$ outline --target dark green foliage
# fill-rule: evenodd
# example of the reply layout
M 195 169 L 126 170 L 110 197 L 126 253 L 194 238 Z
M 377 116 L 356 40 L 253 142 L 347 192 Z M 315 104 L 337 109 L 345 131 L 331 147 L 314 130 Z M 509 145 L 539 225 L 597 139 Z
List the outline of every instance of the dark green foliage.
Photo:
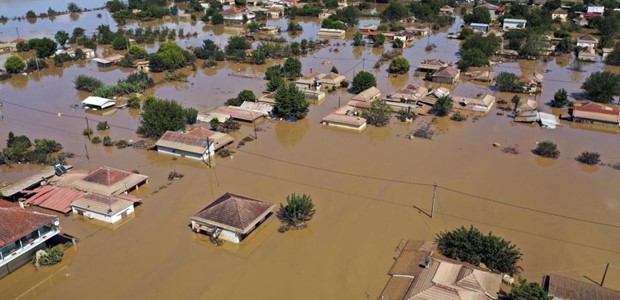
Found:
M 496 85 L 500 91 L 504 92 L 508 92 L 519 93 L 523 91 L 523 84 L 518 81 L 518 76 L 512 73 L 506 72 L 500 72 L 496 78 Z
M 580 154 L 580 155 L 576 157 L 576 160 L 581 163 L 589 165 L 596 165 L 600 163 L 601 162 L 600 155 L 599 153 L 593 152 L 589 152 L 585 151 Z
M 110 129 L 110 127 L 108 123 L 106 122 L 108 121 L 104 121 L 102 122 L 98 122 L 97 126 L 96 127 L 98 131 L 101 131 Z
M 218 12 L 215 12 L 211 17 L 211 24 L 214 25 L 219 25 L 224 23 L 224 18 L 222 14 Z
M 520 278 L 516 284 L 513 284 L 510 293 L 504 298 L 507 300 L 552 300 L 554 297 L 549 296 L 545 290 L 536 282 L 527 282 L 524 278 Z
M 21 73 L 26 67 L 26 62 L 20 57 L 16 55 L 11 55 L 5 62 L 4 67 L 7 72 L 13 74 Z
M 185 116 L 187 124 L 191 124 L 189 125 L 195 124 L 197 120 L 198 112 L 195 108 L 191 108 L 191 107 L 189 108 L 185 108 Z
M 124 50 L 128 49 L 129 41 L 127 37 L 121 36 L 116 36 L 113 41 L 112 44 L 113 49 L 116 50 Z
M 400 39 L 394 39 L 392 45 L 393 48 L 404 48 L 404 44 L 402 40 Z
M 617 45 L 616 45 L 611 53 L 609 53 L 606 59 L 606 63 L 612 65 L 620 65 L 620 44 L 619 44 Z
M 127 103 L 127 107 L 130 108 L 140 108 L 140 102 L 139 98 L 135 95 L 133 95 L 128 99 Z
M 497 37 L 492 33 L 485 37 L 480 34 L 476 34 L 468 36 L 464 41 L 461 47 L 462 50 L 471 49 L 478 49 L 482 51 L 487 57 L 491 57 L 500 47 L 501 42 L 501 38 Z
M 57 31 L 54 37 L 56 41 L 60 45 L 64 48 L 66 43 L 69 39 L 69 34 L 63 30 Z
M 371 108 L 366 111 L 361 116 L 366 119 L 367 123 L 377 127 L 381 127 L 386 126 L 389 122 L 391 116 L 392 110 L 386 102 L 382 101 L 373 101 L 371 104 Z
M 457 111 L 451 115 L 450 118 L 451 120 L 459 122 L 465 121 L 469 118 L 467 116 L 462 114 L 458 111 Z
M 230 118 L 223 122 L 218 122 L 220 121 L 216 118 L 215 118 L 210 121 L 211 128 L 216 131 L 220 132 L 225 133 L 233 132 L 239 130 L 240 126 L 239 122 L 236 121 L 231 118 Z
M 309 104 L 303 92 L 298 89 L 294 83 L 290 83 L 289 85 L 284 84 L 276 91 L 275 98 L 274 113 L 279 116 L 285 118 L 290 117 L 294 117 L 298 119 L 302 119 L 305 118 L 309 110 Z
M 489 58 L 479 49 L 474 48 L 472 49 L 461 50 L 461 60 L 457 64 L 458 68 L 463 71 L 467 70 L 471 67 L 478 67 L 485 66 L 489 64 Z
M 185 110 L 180 104 L 173 100 L 161 99 L 151 96 L 144 101 L 141 121 L 140 125 L 138 129 L 138 133 L 149 138 L 160 138 L 167 130 L 176 131 L 184 129 L 187 122 Z
M 43 266 L 47 266 L 54 265 L 62 261 L 62 260 L 64 253 L 63 246 L 61 245 L 57 245 L 57 246 L 49 248 L 48 248 L 44 250 L 47 255 L 41 256 L 38 262 L 39 265 Z M 37 263 L 36 259 L 36 255 L 32 260 L 32 263 L 35 264 Z
M 34 11 L 30 10 L 28 12 L 27 10 L 26 17 L 28 19 L 35 19 L 36 17 L 36 13 Z
M 237 97 L 229 99 L 226 101 L 225 105 L 230 106 L 240 106 L 243 102 L 248 101 L 250 101 L 255 102 L 257 98 L 253 92 L 249 90 L 242 90 L 237 96 Z
M 7 147 L 3 149 L 0 155 L 0 164 L 6 164 L 22 162 L 26 162 L 42 164 L 47 164 L 62 163 L 64 160 L 64 154 L 60 152 L 62 149 L 62 145 L 53 140 L 41 139 L 35 139 L 33 144 L 27 136 L 15 136 L 13 132 L 9 132 L 7 140 Z
M 16 46 L 18 52 L 25 52 L 30 50 L 30 47 L 28 42 L 21 41 L 17 43 Z
M 35 50 L 37 58 L 45 58 L 50 56 L 54 54 L 57 48 L 57 43 L 52 40 L 48 38 L 35 38 L 28 41 L 30 48 Z
M 299 195 L 294 193 L 286 197 L 287 205 L 285 206 L 281 204 L 276 216 L 289 228 L 294 229 L 302 229 L 306 227 L 306 222 L 311 220 L 316 211 L 314 207 L 314 204 L 310 196 L 305 194 Z
M 285 62 L 282 67 L 282 75 L 290 80 L 292 80 L 298 78 L 301 74 L 302 66 L 301 62 L 298 59 L 290 57 L 285 60 Z
M 335 73 L 338 74 L 339 72 L 336 66 L 332 66 L 332 68 L 330 70 L 331 73 Z
M 265 73 L 265 76 L 267 80 L 269 80 L 275 77 L 282 77 L 282 66 L 280 65 L 275 65 L 268 67 Z
M 355 33 L 353 39 L 353 45 L 356 46 L 364 46 L 365 44 L 364 38 L 362 34 L 359 31 Z
M 164 42 L 166 43 L 161 43 L 157 53 L 151 55 L 149 59 L 149 66 L 151 71 L 156 72 L 160 72 L 166 70 L 174 70 L 188 65 L 192 63 L 195 59 L 193 55 L 178 45 L 174 42 Z
M 532 151 L 536 154 L 543 157 L 556 159 L 560 156 L 560 152 L 557 148 L 556 144 L 548 140 L 544 140 L 546 141 L 539 142 L 536 148 Z
M 453 99 L 449 96 L 444 96 L 439 98 L 438 98 L 434 105 L 433 104 L 433 109 L 432 109 L 435 114 L 439 116 L 445 116 L 449 114 L 453 107 Z
M 567 31 L 563 30 L 558 30 L 553 33 L 554 37 L 558 38 L 562 38 L 571 37 L 571 33 Z M 522 32 L 520 31 L 514 31 L 517 32 Z
M 101 138 L 98 136 L 96 136 L 91 139 L 92 144 L 97 144 L 101 143 Z
M 79 75 L 74 81 L 76 89 L 79 90 L 83 91 L 92 92 L 99 88 L 103 87 L 104 83 L 99 80 L 93 77 L 85 75 Z
M 383 21 L 393 22 L 394 21 L 399 21 L 407 18 L 410 16 L 410 12 L 408 8 L 404 4 L 397 2 L 393 2 L 382 12 L 381 12 L 380 16 Z
M 475 7 L 470 14 L 466 14 L 464 17 L 464 21 L 467 23 L 477 23 L 490 24 L 491 22 L 491 17 L 489 12 L 486 8 L 482 7 Z
M 376 79 L 374 75 L 372 73 L 365 71 L 360 71 L 353 79 L 352 84 L 352 88 L 355 93 L 359 93 L 369 88 L 377 85 Z
M 336 10 L 336 12 L 328 18 L 336 21 L 340 21 L 347 25 L 349 27 L 355 26 L 358 24 L 360 13 L 358 9 L 356 7 L 352 6 L 347 6 L 347 7 Z
M 281 77 L 272 77 L 272 78 L 268 80 L 267 87 L 268 91 L 272 92 L 278 90 L 278 89 L 286 84 L 283 78 Z
M 334 29 L 346 30 L 347 26 L 345 23 L 339 20 L 335 20 L 330 17 L 328 17 L 322 21 L 321 27 L 323 28 Z
M 408 120 L 413 120 L 417 117 L 413 111 L 412 111 L 411 107 L 407 107 L 407 109 L 401 108 L 397 113 L 397 117 L 400 121 L 404 122 Z
M 303 28 L 300 24 L 290 21 L 287 28 L 287 32 L 291 33 L 293 35 L 297 34 L 298 31 L 302 31 L 303 29 Z
M 613 96 L 620 95 L 620 74 L 616 74 L 608 71 L 598 72 L 598 71 L 591 74 L 584 82 L 581 87 L 581 88 L 585 90 L 589 97 L 594 101 L 604 103 L 609 103 L 613 101 Z
M 377 34 L 379 35 L 375 35 L 371 38 L 373 42 L 373 47 L 383 47 L 384 44 L 386 40 L 386 37 L 382 34 Z
M 128 147 L 130 145 L 128 141 L 122 139 L 117 141 L 113 144 L 119 149 L 122 149 Z
M 67 4 L 67 10 L 73 13 L 76 13 L 81 12 L 82 9 L 75 3 L 73 2 L 71 2 Z
M 104 136 L 103 139 L 103 146 L 110 147 L 114 145 L 114 143 L 110 137 L 108 136 Z
M 462 227 L 449 232 L 443 232 L 437 235 L 438 245 L 438 249 L 447 257 L 467 262 L 477 266 L 482 262 L 490 269 L 494 271 L 510 274 L 517 274 L 521 269 L 518 265 L 522 255 L 517 247 L 504 239 L 490 234 L 484 235 L 476 228 L 472 226 L 468 229 Z
M 129 47 L 127 54 L 133 58 L 147 58 L 148 56 L 148 52 L 143 48 L 137 45 L 133 45 Z
M 154 85 L 153 79 L 144 73 L 138 72 L 130 74 L 127 78 L 123 80 L 119 80 L 116 85 L 108 85 L 100 87 L 93 91 L 93 96 L 96 96 L 106 98 L 111 98 L 115 96 L 119 96 L 134 93 L 140 93 Z
M 15 136 L 13 132 L 9 132 L 7 140 L 7 147 L 10 148 L 17 148 L 22 150 L 26 150 L 32 146 L 32 144 L 30 140 L 27 136 L 23 135 L 19 136 Z
M 396 57 L 392 59 L 389 68 L 389 73 L 403 74 L 408 72 L 410 68 L 410 65 L 407 59 L 401 55 Z
M 322 6 L 317 4 L 308 3 L 302 7 L 293 7 L 288 10 L 286 12 L 289 17 L 302 16 L 307 16 L 318 17 L 322 10 Z
M 558 107 L 558 108 L 566 106 L 569 102 L 568 99 L 568 95 L 567 91 L 563 88 L 555 92 L 553 100 L 550 103 L 552 107 Z
M 251 32 L 255 32 L 259 31 L 260 27 L 261 27 L 260 24 L 257 23 L 253 21 L 247 25 L 248 31 Z
M 245 50 L 250 49 L 251 49 L 251 44 L 242 36 L 231 36 L 228 40 L 228 42 L 225 48 L 225 54 L 228 56 L 235 56 L 240 57 L 238 56 L 244 57 L 245 55 Z
M 83 135 L 88 136 L 92 135 L 93 134 L 93 130 L 90 128 L 84 128 L 83 131 Z
M 556 52 L 561 53 L 571 53 L 573 50 L 575 46 L 575 44 L 573 40 L 569 37 L 565 37 L 560 41 L 556 47 Z

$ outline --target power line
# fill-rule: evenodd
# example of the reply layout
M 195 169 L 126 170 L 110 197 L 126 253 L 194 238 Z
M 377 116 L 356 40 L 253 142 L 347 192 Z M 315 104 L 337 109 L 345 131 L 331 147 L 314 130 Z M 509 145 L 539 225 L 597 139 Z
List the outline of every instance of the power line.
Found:
M 498 200 L 461 191 L 445 186 L 437 185 L 438 188 L 455 193 L 474 198 L 488 202 L 529 211 L 565 219 L 607 227 L 620 229 L 620 225 L 616 225 L 580 218 L 542 210 L 509 203 Z M 287 164 L 310 169 L 331 173 L 350 176 L 360 178 L 397 183 L 420 186 L 432 187 L 434 184 L 385 178 L 351 173 L 329 169 L 307 165 L 264 155 L 241 150 L 237 150 L 237 151 L 270 160 L 276 161 Z

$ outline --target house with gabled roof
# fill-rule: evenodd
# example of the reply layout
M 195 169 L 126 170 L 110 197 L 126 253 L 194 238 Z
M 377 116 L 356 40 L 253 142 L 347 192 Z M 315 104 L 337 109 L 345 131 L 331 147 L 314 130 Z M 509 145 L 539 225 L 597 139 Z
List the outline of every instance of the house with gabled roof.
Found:
M 326 88 L 336 87 L 340 87 L 341 82 L 347 79 L 346 78 L 346 77 L 337 73 L 331 72 L 329 72 L 329 73 L 322 77 L 321 80 L 322 85 Z
M 249 10 L 243 7 L 231 6 L 231 7 L 221 12 L 225 22 L 230 23 L 234 23 L 241 24 L 249 22 L 255 19 L 255 14 Z
M 411 84 L 406 87 L 400 89 L 395 92 L 391 93 L 386 96 L 385 100 L 391 102 L 414 103 L 428 95 L 429 89 L 423 86 L 416 84 Z
M 162 137 L 156 142 L 157 152 L 168 154 L 185 157 L 198 160 L 207 160 L 210 156 L 214 154 L 215 150 L 214 140 L 199 134 L 194 134 L 172 131 L 166 131 Z
M 542 286 L 553 299 L 573 300 L 590 299 L 620 299 L 620 291 L 610 289 L 598 285 L 553 274 L 543 276 L 543 282 Z
M 86 192 L 91 192 L 103 195 L 117 195 L 125 193 L 137 188 L 143 184 L 148 183 L 148 176 L 104 166 L 102 166 L 88 174 L 87 176 L 74 182 L 72 186 L 77 189 Z
M 599 40 L 590 34 L 588 34 L 581 37 L 577 40 L 577 46 L 579 47 L 586 48 L 588 47 L 595 48 L 598 46 Z
M 192 230 L 198 233 L 203 232 L 207 233 L 212 238 L 224 240 L 235 243 L 239 243 L 252 232 L 255 228 L 266 220 L 272 213 L 276 206 L 271 203 L 230 193 L 226 193 L 190 218 Z
M 357 103 L 361 103 L 362 107 L 360 108 L 368 108 L 370 107 L 370 103 L 376 100 L 380 99 L 381 94 L 380 90 L 376 87 L 374 87 L 374 86 L 367 89 L 352 97 L 350 103 L 349 101 L 349 105 L 351 105 L 353 101 L 354 102 L 352 106 L 358 107 Z
M 18 207 L 0 207 L 0 278 L 4 277 L 23 265 L 30 263 L 36 251 L 47 248 L 49 241 L 60 232 L 60 222 L 58 216 L 28 210 Z
M 448 66 L 448 63 L 445 62 L 439 59 L 425 59 L 417 66 L 416 71 L 421 72 L 431 72 L 431 73 L 436 71 L 443 67 Z
M 552 16 L 551 16 L 553 20 L 561 20 L 559 21 L 564 22 L 567 20 L 568 16 L 568 11 L 567 11 L 562 8 L 557 8 L 552 12 Z

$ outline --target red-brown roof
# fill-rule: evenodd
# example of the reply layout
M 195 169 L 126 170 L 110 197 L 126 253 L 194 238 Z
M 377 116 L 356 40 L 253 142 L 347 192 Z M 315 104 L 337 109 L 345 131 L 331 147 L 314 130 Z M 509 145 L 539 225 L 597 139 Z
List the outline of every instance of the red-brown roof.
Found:
M 110 186 L 120 181 L 130 175 L 131 173 L 121 170 L 111 168 L 103 166 L 105 167 L 101 167 L 90 173 L 84 178 L 81 180 L 88 182 L 94 183 L 106 186 Z
M 614 115 L 619 115 L 619 111 L 610 107 L 600 104 L 598 103 L 591 102 L 581 105 L 576 105 L 573 107 L 574 111 L 594 112 L 603 114 Z
M 47 224 L 51 225 L 53 221 L 57 219 L 57 216 L 45 214 L 39 212 L 31 211 L 20 208 L 0 208 L 0 248 L 16 241 L 43 226 Z
M 620 291 L 617 291 L 599 286 L 594 284 L 588 283 L 557 275 L 552 274 L 545 277 L 545 287 L 550 295 L 556 298 L 571 300 L 583 299 L 594 300 L 603 300 L 620 299 Z
M 0 208 L 10 208 L 19 207 L 19 204 L 12 202 L 1 199 L 0 200 Z
M 71 211 L 71 203 L 76 200 L 82 197 L 85 193 L 74 189 L 49 185 L 37 188 L 32 191 L 35 195 L 27 199 L 24 203 L 27 204 L 39 206 L 48 209 L 64 213 L 67 213 Z M 22 191 L 26 193 L 31 191 Z
M 451 66 L 446 66 L 441 68 L 433 74 L 433 77 L 448 78 L 452 79 L 456 78 L 459 74 L 460 72 L 461 71 Z
M 240 14 L 247 13 L 247 9 L 241 8 L 234 6 L 230 7 L 230 8 L 223 11 L 222 12 L 223 15 L 235 15 Z
M 261 216 L 265 215 L 274 209 L 275 205 L 270 203 L 229 193 L 227 193 L 217 199 L 195 215 L 195 217 L 216 223 L 216 225 L 223 225 L 243 234 L 247 231 L 249 226 L 260 220 Z
M 196 136 L 198 137 L 205 138 L 209 137 L 215 133 L 203 127 L 196 127 L 196 128 L 192 130 L 187 132 L 188 135 Z

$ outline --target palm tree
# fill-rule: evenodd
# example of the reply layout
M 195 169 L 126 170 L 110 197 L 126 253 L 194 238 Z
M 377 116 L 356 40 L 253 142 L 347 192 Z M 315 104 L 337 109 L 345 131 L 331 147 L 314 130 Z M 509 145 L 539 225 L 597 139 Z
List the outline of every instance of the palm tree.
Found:
M 285 206 L 281 204 L 276 216 L 284 223 L 283 227 L 295 229 L 302 229 L 306 227 L 305 222 L 310 220 L 315 213 L 314 205 L 310 196 L 305 194 L 299 195 L 294 193 L 286 197 L 287 205 Z M 284 228 L 281 228 L 281 231 L 286 231 Z

